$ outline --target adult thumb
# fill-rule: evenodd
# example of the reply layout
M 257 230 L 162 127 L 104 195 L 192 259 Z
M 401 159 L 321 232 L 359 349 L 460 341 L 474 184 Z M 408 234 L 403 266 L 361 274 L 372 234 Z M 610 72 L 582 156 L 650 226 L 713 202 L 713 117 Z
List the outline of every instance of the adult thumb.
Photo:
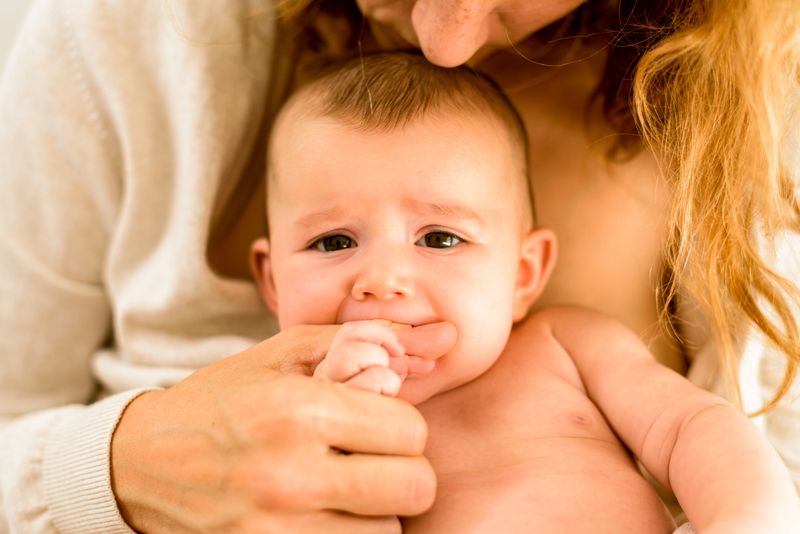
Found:
M 309 375 L 313 374 L 315 367 L 325 356 L 340 325 L 299 325 L 288 328 L 250 349 L 251 351 L 259 353 L 261 364 L 278 371 L 285 373 L 299 373 Z
M 431 323 L 413 327 L 404 327 L 396 328 L 398 339 L 405 349 L 408 355 L 420 357 L 426 359 L 437 359 L 449 351 L 455 344 L 457 337 L 456 327 L 451 322 L 444 322 Z

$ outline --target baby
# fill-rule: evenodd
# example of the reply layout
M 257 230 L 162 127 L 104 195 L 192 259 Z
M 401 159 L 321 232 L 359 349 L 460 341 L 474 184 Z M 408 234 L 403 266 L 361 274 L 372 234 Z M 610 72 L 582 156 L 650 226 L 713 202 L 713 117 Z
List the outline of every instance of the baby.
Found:
M 300 324 L 343 324 L 314 376 L 398 397 L 417 405 L 430 427 L 425 454 L 436 471 L 439 484 L 435 506 L 424 515 L 403 520 L 405 532 L 667 533 L 676 528 L 673 520 L 632 459 L 637 458 L 657 480 L 674 491 L 692 524 L 701 532 L 792 532 L 800 522 L 797 495 L 779 458 L 748 420 L 732 407 L 655 362 L 637 336 L 609 318 L 578 308 L 550 309 L 525 317 L 546 283 L 557 256 L 553 232 L 536 227 L 527 177 L 527 144 L 523 126 L 510 104 L 488 81 L 468 69 L 441 69 L 412 54 L 386 54 L 355 60 L 305 86 L 290 99 L 276 120 L 268 152 L 268 237 L 252 244 L 252 265 L 260 291 L 283 328 Z M 406 353 L 397 336 L 398 328 L 443 323 L 453 324 L 458 337 L 450 350 L 436 359 Z

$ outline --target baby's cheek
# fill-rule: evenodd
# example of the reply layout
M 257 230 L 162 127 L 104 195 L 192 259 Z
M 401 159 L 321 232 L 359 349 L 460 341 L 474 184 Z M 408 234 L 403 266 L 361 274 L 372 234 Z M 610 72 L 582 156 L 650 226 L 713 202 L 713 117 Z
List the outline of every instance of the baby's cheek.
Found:
M 510 332 L 510 322 L 500 318 L 496 320 L 486 317 L 484 321 L 472 323 L 468 326 L 463 324 L 459 331 L 458 340 L 454 349 L 448 356 L 447 366 L 453 378 L 457 378 L 459 383 L 464 383 L 477 377 L 493 365 L 504 349 Z
M 470 353 L 470 359 L 478 362 L 485 361 L 493 362 L 500 354 L 503 350 L 507 342 L 510 331 L 510 321 L 507 325 L 496 322 L 486 321 L 483 324 L 464 335 L 464 350 Z
M 279 306 L 278 315 L 281 328 L 304 324 L 335 324 L 339 307 L 343 299 L 339 291 L 319 280 L 293 284 L 288 291 L 279 292 Z

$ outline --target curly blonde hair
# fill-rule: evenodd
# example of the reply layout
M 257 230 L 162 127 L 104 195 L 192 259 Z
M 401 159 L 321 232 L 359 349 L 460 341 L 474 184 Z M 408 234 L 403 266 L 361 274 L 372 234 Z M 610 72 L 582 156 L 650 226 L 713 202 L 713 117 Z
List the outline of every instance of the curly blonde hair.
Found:
M 798 166 L 792 167 L 789 140 L 791 126 L 797 123 L 800 63 L 800 10 L 793 0 L 590 0 L 557 25 L 560 33 L 566 29 L 574 35 L 608 34 L 608 59 L 596 91 L 609 125 L 623 135 L 610 156 L 626 158 L 646 146 L 658 157 L 672 190 L 666 250 L 666 283 L 658 290 L 663 324 L 674 332 L 671 314 L 680 288 L 699 304 L 708 320 L 724 376 L 738 396 L 737 353 L 746 331 L 753 327 L 786 356 L 786 372 L 775 395 L 753 416 L 773 409 L 788 392 L 800 362 L 800 334 L 796 309 L 800 300 L 798 287 L 770 267 L 761 238 L 770 244 L 781 231 L 800 231 L 799 174 Z M 363 25 L 353 2 L 318 0 L 275 0 L 283 30 L 298 43 L 297 48 L 312 51 L 295 71 L 312 63 L 338 59 L 360 47 Z M 540 31 L 546 36 L 553 27 Z

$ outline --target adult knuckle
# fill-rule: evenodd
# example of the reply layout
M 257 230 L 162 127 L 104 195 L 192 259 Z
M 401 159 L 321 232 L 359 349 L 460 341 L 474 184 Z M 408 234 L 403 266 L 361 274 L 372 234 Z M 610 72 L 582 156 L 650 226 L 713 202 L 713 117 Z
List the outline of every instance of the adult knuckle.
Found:
M 302 427 L 302 411 L 297 405 L 293 403 L 291 398 L 285 398 L 283 404 L 271 403 L 266 403 L 259 408 L 254 408 L 252 427 L 256 444 L 269 443 L 276 444 L 288 441 L 294 441 Z
M 285 442 L 300 444 L 307 444 L 313 442 L 313 437 L 322 442 L 329 436 L 336 419 L 337 414 L 346 409 L 344 398 L 348 393 L 347 388 L 341 384 L 322 381 L 306 377 L 295 376 L 279 380 L 263 394 L 259 408 L 259 413 L 255 414 L 261 440 L 266 442 L 277 437 Z
M 319 383 L 320 391 L 316 392 L 313 398 L 308 397 L 301 399 L 294 405 L 286 408 L 286 413 L 283 425 L 296 439 L 298 443 L 308 445 L 321 443 L 327 445 L 337 420 L 337 410 L 342 405 L 338 391 L 345 388 L 341 383 Z
M 251 424 L 253 441 L 258 445 L 287 446 L 291 445 L 300 448 L 322 440 L 328 435 L 331 428 L 331 417 L 332 410 L 321 398 L 317 398 L 314 392 L 308 395 L 299 395 L 295 392 L 285 395 L 281 402 L 261 407 L 261 413 L 254 414 L 254 420 Z M 320 382 L 321 387 L 327 385 Z
M 316 509 L 324 507 L 328 503 L 332 502 L 332 497 L 336 495 L 338 483 L 336 477 L 327 476 L 320 472 L 316 472 L 311 476 L 305 478 L 303 488 L 304 495 L 307 503 L 311 507 Z
M 310 501 L 308 483 L 313 478 L 304 467 L 303 463 L 296 462 L 290 457 L 283 457 L 271 456 L 250 464 L 243 475 L 249 478 L 247 485 L 251 492 L 250 498 L 263 509 L 276 510 L 297 510 L 307 508 Z
M 271 380 L 260 387 L 261 395 L 261 403 L 266 405 L 270 408 L 279 408 L 285 405 L 287 400 L 296 401 L 297 397 L 302 395 L 303 383 L 308 379 L 298 375 L 282 374 L 275 377 Z

